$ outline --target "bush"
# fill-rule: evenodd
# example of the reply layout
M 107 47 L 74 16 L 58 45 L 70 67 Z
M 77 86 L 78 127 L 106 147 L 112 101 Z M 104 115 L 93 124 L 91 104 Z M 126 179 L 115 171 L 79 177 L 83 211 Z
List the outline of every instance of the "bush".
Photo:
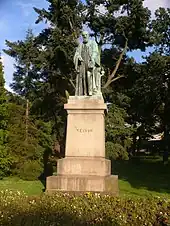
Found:
M 52 196 L 46 195 L 42 195 L 41 197 L 29 198 L 19 192 L 1 191 L 0 194 L 0 225 L 30 226 L 34 225 L 38 226 L 49 225 L 47 226 L 68 225 L 101 225 L 108 226 L 106 225 L 119 226 L 141 226 L 145 225 L 149 226 L 168 226 L 168 220 L 170 216 L 170 200 L 163 200 L 159 198 L 148 198 L 150 199 L 135 198 L 111 197 L 113 196 L 94 194 L 88 193 L 77 197 L 72 195 L 58 193 Z
M 9 175 L 11 171 L 11 166 L 13 162 L 13 158 L 9 155 L 8 151 L 9 150 L 1 145 L 0 146 L 0 179 Z
M 43 171 L 43 169 L 42 164 L 35 160 L 28 160 L 24 162 L 15 172 L 15 175 L 16 173 L 21 179 L 31 181 L 37 180 L 39 176 L 40 176 Z
M 107 142 L 106 143 L 106 157 L 109 159 L 116 160 L 118 159 L 127 160 L 129 159 L 127 150 L 121 145 L 117 143 L 114 143 L 109 141 Z

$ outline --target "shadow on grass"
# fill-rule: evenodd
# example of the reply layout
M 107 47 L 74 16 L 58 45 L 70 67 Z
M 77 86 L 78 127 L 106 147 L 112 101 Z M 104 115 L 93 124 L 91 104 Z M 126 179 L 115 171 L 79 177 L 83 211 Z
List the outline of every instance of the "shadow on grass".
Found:
M 170 164 L 168 165 L 163 165 L 162 161 L 159 159 L 147 158 L 136 158 L 126 161 L 121 160 L 119 161 L 112 161 L 112 174 L 117 174 L 119 177 L 119 179 L 124 180 L 129 182 L 132 187 L 137 188 L 146 188 L 147 190 L 164 193 L 170 193 Z
M 52 150 L 49 148 L 47 148 L 44 152 L 43 157 L 43 161 L 44 167 L 43 171 L 39 177 L 38 178 L 41 182 L 44 187 L 42 190 L 44 193 L 46 189 L 46 180 L 48 176 L 52 176 L 53 174 L 53 165 L 51 161 L 49 161 L 50 155 L 52 154 Z
M 53 174 L 53 168 L 52 163 L 48 163 L 46 167 L 43 172 L 38 178 L 42 184 L 44 188 L 42 190 L 44 193 L 46 189 L 46 183 L 47 177 L 54 175 Z

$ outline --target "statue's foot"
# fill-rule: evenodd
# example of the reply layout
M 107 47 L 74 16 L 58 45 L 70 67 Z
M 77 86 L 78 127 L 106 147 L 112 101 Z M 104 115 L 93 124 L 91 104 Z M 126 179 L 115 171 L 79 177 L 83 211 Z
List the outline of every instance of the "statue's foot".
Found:
M 89 92 L 89 96 L 92 96 L 93 95 L 92 92 Z

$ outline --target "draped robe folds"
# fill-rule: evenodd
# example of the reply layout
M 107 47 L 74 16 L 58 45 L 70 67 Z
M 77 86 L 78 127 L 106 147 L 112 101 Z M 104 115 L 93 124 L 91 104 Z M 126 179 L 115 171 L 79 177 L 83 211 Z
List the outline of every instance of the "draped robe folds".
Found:
M 94 40 L 89 40 L 87 44 L 81 43 L 78 46 L 75 54 L 74 59 L 75 68 L 77 72 L 76 84 L 76 88 L 75 95 L 77 96 L 88 95 L 94 95 L 97 89 L 96 85 L 97 77 L 99 76 L 100 60 L 100 56 L 97 44 Z M 83 58 L 83 61 L 79 60 Z

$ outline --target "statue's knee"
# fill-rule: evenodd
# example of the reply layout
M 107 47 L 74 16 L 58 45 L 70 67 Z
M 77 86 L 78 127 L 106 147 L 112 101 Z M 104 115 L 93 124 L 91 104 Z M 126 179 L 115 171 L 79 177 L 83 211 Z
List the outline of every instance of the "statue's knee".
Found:
M 89 80 L 92 76 L 91 73 L 87 73 L 87 77 Z

